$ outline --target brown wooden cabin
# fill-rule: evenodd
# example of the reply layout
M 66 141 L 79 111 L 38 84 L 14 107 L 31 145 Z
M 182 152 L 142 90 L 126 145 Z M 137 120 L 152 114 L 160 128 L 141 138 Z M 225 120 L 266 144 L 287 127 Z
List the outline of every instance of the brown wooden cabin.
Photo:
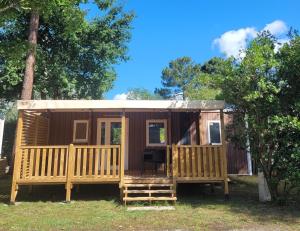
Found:
M 18 119 L 12 188 L 11 197 L 11 203 L 15 202 L 19 185 L 33 185 L 64 184 L 66 188 L 66 201 L 71 201 L 71 191 L 74 185 L 85 184 L 106 184 L 111 183 L 118 184 L 121 192 L 121 198 L 124 202 L 144 200 L 176 200 L 176 187 L 178 183 L 211 183 L 218 182 L 224 184 L 224 194 L 228 194 L 226 148 L 224 126 L 224 101 L 159 101 L 129 100 L 125 101 L 111 100 L 31 100 L 18 102 Z

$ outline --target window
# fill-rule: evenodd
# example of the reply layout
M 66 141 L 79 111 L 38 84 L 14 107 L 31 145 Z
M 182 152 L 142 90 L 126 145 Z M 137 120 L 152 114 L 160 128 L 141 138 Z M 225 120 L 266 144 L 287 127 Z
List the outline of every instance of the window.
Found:
M 208 121 L 208 143 L 211 144 L 221 144 L 221 134 L 220 125 L 220 121 Z
M 88 142 L 88 137 L 89 121 L 87 120 L 74 120 L 73 133 L 73 142 L 76 143 L 84 143 Z
M 147 146 L 165 146 L 167 143 L 167 120 L 147 120 L 146 123 L 146 140 Z

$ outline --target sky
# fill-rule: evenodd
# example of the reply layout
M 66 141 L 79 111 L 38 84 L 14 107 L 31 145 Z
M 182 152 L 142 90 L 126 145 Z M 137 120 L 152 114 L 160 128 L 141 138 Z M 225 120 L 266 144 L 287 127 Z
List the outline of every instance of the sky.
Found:
M 242 55 L 239 51 L 244 48 L 251 39 L 255 38 L 258 32 L 264 29 L 270 30 L 273 34 L 279 38 L 282 43 L 287 42 L 286 34 L 290 27 L 300 30 L 300 0 L 251 0 L 246 1 L 242 0 L 122 0 L 120 4 L 124 5 L 126 11 L 133 11 L 136 16 L 132 24 L 132 37 L 128 45 L 128 54 L 131 59 L 116 66 L 117 78 L 112 89 L 105 96 L 106 99 L 125 99 L 129 88 L 145 88 L 152 91 L 157 87 L 161 87 L 161 72 L 163 68 L 167 66 L 170 61 L 183 56 L 188 56 L 198 63 L 203 63 L 211 58 L 215 56 L 225 57 Z M 91 8 L 90 15 L 95 14 L 95 9 Z

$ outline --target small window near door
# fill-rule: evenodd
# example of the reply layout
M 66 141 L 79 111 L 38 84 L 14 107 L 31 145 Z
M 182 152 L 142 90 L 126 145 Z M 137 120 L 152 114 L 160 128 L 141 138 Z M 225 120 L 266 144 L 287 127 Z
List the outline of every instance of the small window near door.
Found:
M 89 121 L 87 120 L 74 120 L 73 133 L 73 142 L 76 143 L 87 143 L 88 141 L 88 137 Z
M 147 120 L 146 123 L 146 140 L 147 146 L 165 146 L 167 143 L 167 120 Z
M 208 140 L 209 144 L 221 144 L 221 134 L 220 125 L 220 121 L 208 121 Z

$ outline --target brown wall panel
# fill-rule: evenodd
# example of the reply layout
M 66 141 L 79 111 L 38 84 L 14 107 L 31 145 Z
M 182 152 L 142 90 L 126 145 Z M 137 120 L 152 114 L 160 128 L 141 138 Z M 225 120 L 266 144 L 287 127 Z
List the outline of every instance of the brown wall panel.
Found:
M 121 113 L 103 112 L 51 112 L 49 117 L 50 119 L 50 129 L 49 144 L 56 145 L 67 145 L 72 143 L 73 135 L 73 120 L 90 120 L 89 139 L 89 144 L 97 144 L 97 118 L 117 118 L 121 117 Z M 129 155 L 128 166 L 130 171 L 140 171 L 143 163 L 143 153 L 146 147 L 146 119 L 169 119 L 169 112 L 127 112 L 126 116 L 129 120 Z M 201 144 L 208 144 L 207 137 L 207 120 L 219 120 L 220 116 L 218 112 L 201 112 L 201 118 L 199 121 L 199 113 L 195 112 L 171 112 L 171 143 L 169 137 L 168 139 L 169 143 L 179 144 L 183 136 L 188 128 L 190 131 L 192 144 L 199 144 L 199 126 L 200 128 L 200 134 Z M 228 172 L 232 174 L 237 173 L 246 173 L 247 169 L 247 161 L 245 151 L 237 148 L 232 144 L 228 144 Z M 225 126 L 232 122 L 232 115 L 225 114 Z

